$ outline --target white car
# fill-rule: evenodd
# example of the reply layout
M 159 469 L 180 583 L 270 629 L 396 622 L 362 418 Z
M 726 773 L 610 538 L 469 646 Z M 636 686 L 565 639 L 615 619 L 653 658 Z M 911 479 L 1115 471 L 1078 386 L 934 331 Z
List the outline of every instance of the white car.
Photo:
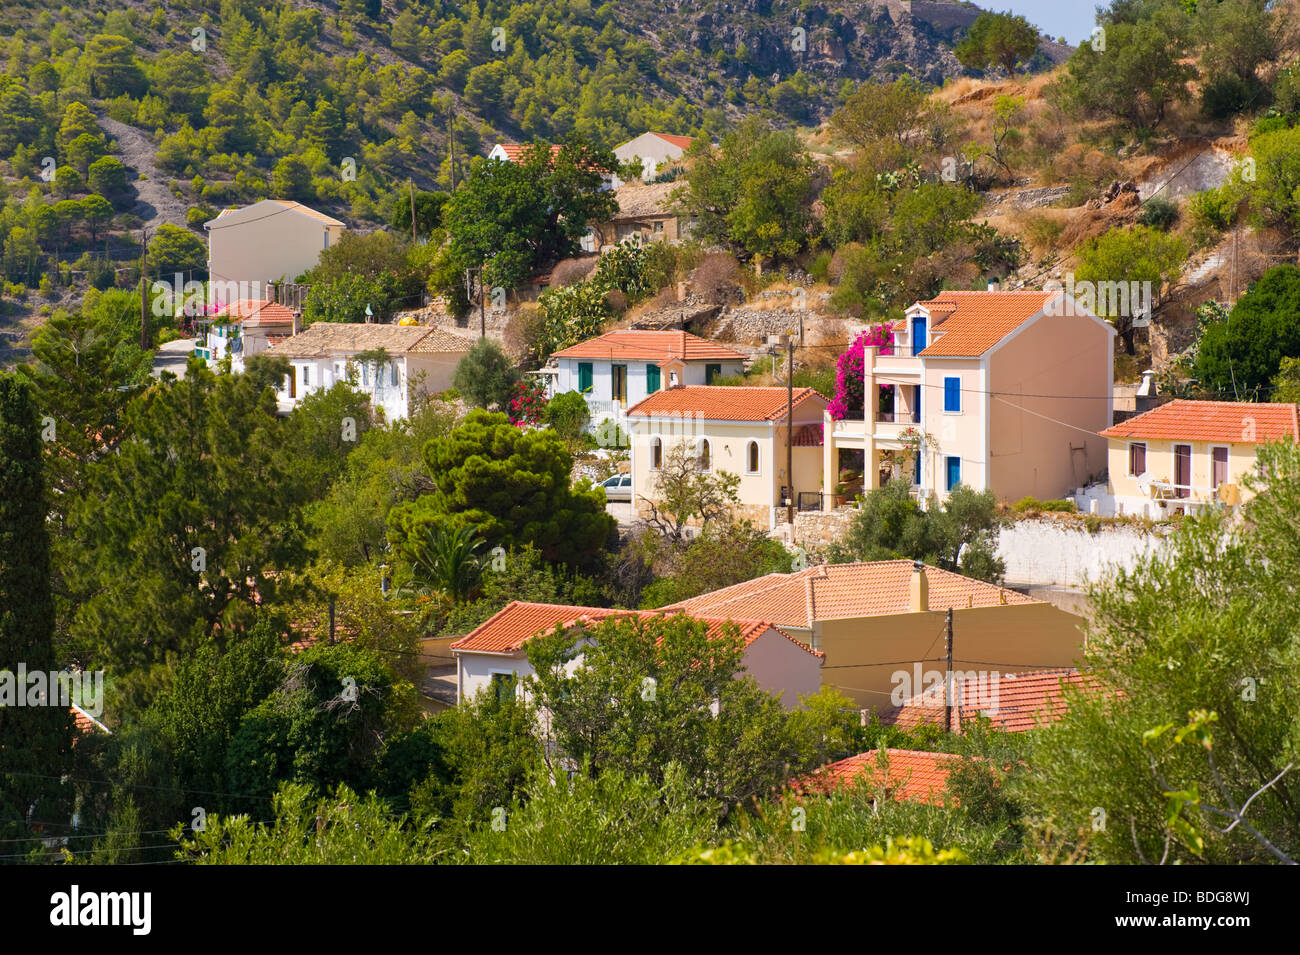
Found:
M 632 494 L 632 477 L 630 473 L 615 475 L 597 485 L 605 490 L 607 501 L 618 502 L 630 502 Z

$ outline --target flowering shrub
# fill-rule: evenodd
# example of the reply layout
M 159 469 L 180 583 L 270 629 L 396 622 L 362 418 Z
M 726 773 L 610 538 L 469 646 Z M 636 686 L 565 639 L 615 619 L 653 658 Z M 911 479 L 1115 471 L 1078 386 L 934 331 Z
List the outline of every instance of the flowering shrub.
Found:
M 530 377 L 516 383 L 508 407 L 509 421 L 516 426 L 537 425 L 542 419 L 547 403 L 545 384 L 535 377 Z
M 891 324 L 883 324 L 859 334 L 846 351 L 839 356 L 836 363 L 836 389 L 834 397 L 828 408 L 833 420 L 861 418 L 865 412 L 863 391 L 864 371 L 864 348 L 869 345 L 877 346 L 881 355 L 892 355 L 893 332 Z

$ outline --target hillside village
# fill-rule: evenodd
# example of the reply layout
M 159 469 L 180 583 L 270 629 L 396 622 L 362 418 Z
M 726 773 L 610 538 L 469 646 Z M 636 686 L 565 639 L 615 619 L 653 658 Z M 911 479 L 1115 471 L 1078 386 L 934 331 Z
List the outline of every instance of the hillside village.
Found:
M 189 30 L 185 5 L 30 20 L 51 36 L 45 47 L 12 48 L 0 86 L 0 270 L 5 271 L 0 386 L 0 606 L 28 608 L 0 617 L 0 824 L 13 863 L 731 864 L 914 863 L 1293 864 L 1297 857 L 1296 513 L 1300 476 L 1300 4 L 1113 2 L 1084 42 L 1056 41 L 1019 17 L 960 4 L 889 1 L 847 15 L 812 4 L 791 53 L 760 32 L 787 11 L 698 14 L 744 48 L 683 67 L 678 10 L 661 26 L 654 82 L 591 105 L 596 66 L 570 71 L 533 46 L 484 47 L 497 8 L 453 16 L 436 3 L 242 6 L 201 14 L 224 67 L 186 81 L 161 47 Z M 564 2 L 539 29 L 573 54 L 597 43 L 650 75 L 633 12 Z M 306 48 L 360 35 L 366 47 L 333 83 L 340 102 L 288 89 L 293 73 L 327 75 Z M 17 672 L 51 677 L 34 704 Z M 270 64 L 274 16 L 289 65 Z M 236 53 L 268 65 L 225 75 Z M 571 78 L 571 109 L 545 79 Z

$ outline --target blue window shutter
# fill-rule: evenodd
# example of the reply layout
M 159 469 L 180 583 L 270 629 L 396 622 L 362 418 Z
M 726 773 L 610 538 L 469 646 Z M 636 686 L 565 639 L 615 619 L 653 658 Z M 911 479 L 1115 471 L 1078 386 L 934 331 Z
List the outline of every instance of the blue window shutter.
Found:
M 945 377 L 944 382 L 944 410 L 947 412 L 959 412 L 961 409 L 960 382 L 960 377 Z
M 961 481 L 961 458 L 956 456 L 950 456 L 946 458 L 946 490 L 951 491 L 953 487 Z
M 922 316 L 914 316 L 912 323 L 912 354 L 917 355 L 927 347 L 926 325 L 926 319 Z
M 646 369 L 646 393 L 651 394 L 656 393 L 661 387 L 661 372 L 659 367 L 654 364 L 647 364 Z

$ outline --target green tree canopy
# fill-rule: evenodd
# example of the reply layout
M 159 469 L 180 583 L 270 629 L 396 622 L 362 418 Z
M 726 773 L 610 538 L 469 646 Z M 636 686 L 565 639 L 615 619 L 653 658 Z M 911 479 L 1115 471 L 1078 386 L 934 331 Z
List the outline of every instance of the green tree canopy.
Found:
M 1009 77 L 1013 75 L 1018 62 L 1029 60 L 1038 49 L 1038 32 L 1024 17 L 1007 12 L 1001 13 L 983 12 L 973 23 L 966 38 L 953 49 L 960 63 L 969 68 L 981 70 L 994 65 L 1003 67 Z
M 602 552 L 615 521 L 605 512 L 603 494 L 584 483 L 571 487 L 572 455 L 550 429 L 522 430 L 510 424 L 505 414 L 475 410 L 448 436 L 429 441 L 423 454 L 436 490 L 414 502 L 395 507 L 389 517 L 390 539 L 396 547 L 421 536 L 426 525 L 448 519 L 455 525 L 476 527 L 487 547 L 534 544 L 547 558 L 576 568 L 591 563 Z
M 1221 395 L 1255 395 L 1268 386 L 1279 371 L 1283 358 L 1300 358 L 1300 323 L 1295 320 L 1300 311 L 1300 268 L 1287 264 L 1271 268 L 1237 301 L 1226 320 L 1208 325 L 1201 336 L 1194 372 L 1202 385 Z

